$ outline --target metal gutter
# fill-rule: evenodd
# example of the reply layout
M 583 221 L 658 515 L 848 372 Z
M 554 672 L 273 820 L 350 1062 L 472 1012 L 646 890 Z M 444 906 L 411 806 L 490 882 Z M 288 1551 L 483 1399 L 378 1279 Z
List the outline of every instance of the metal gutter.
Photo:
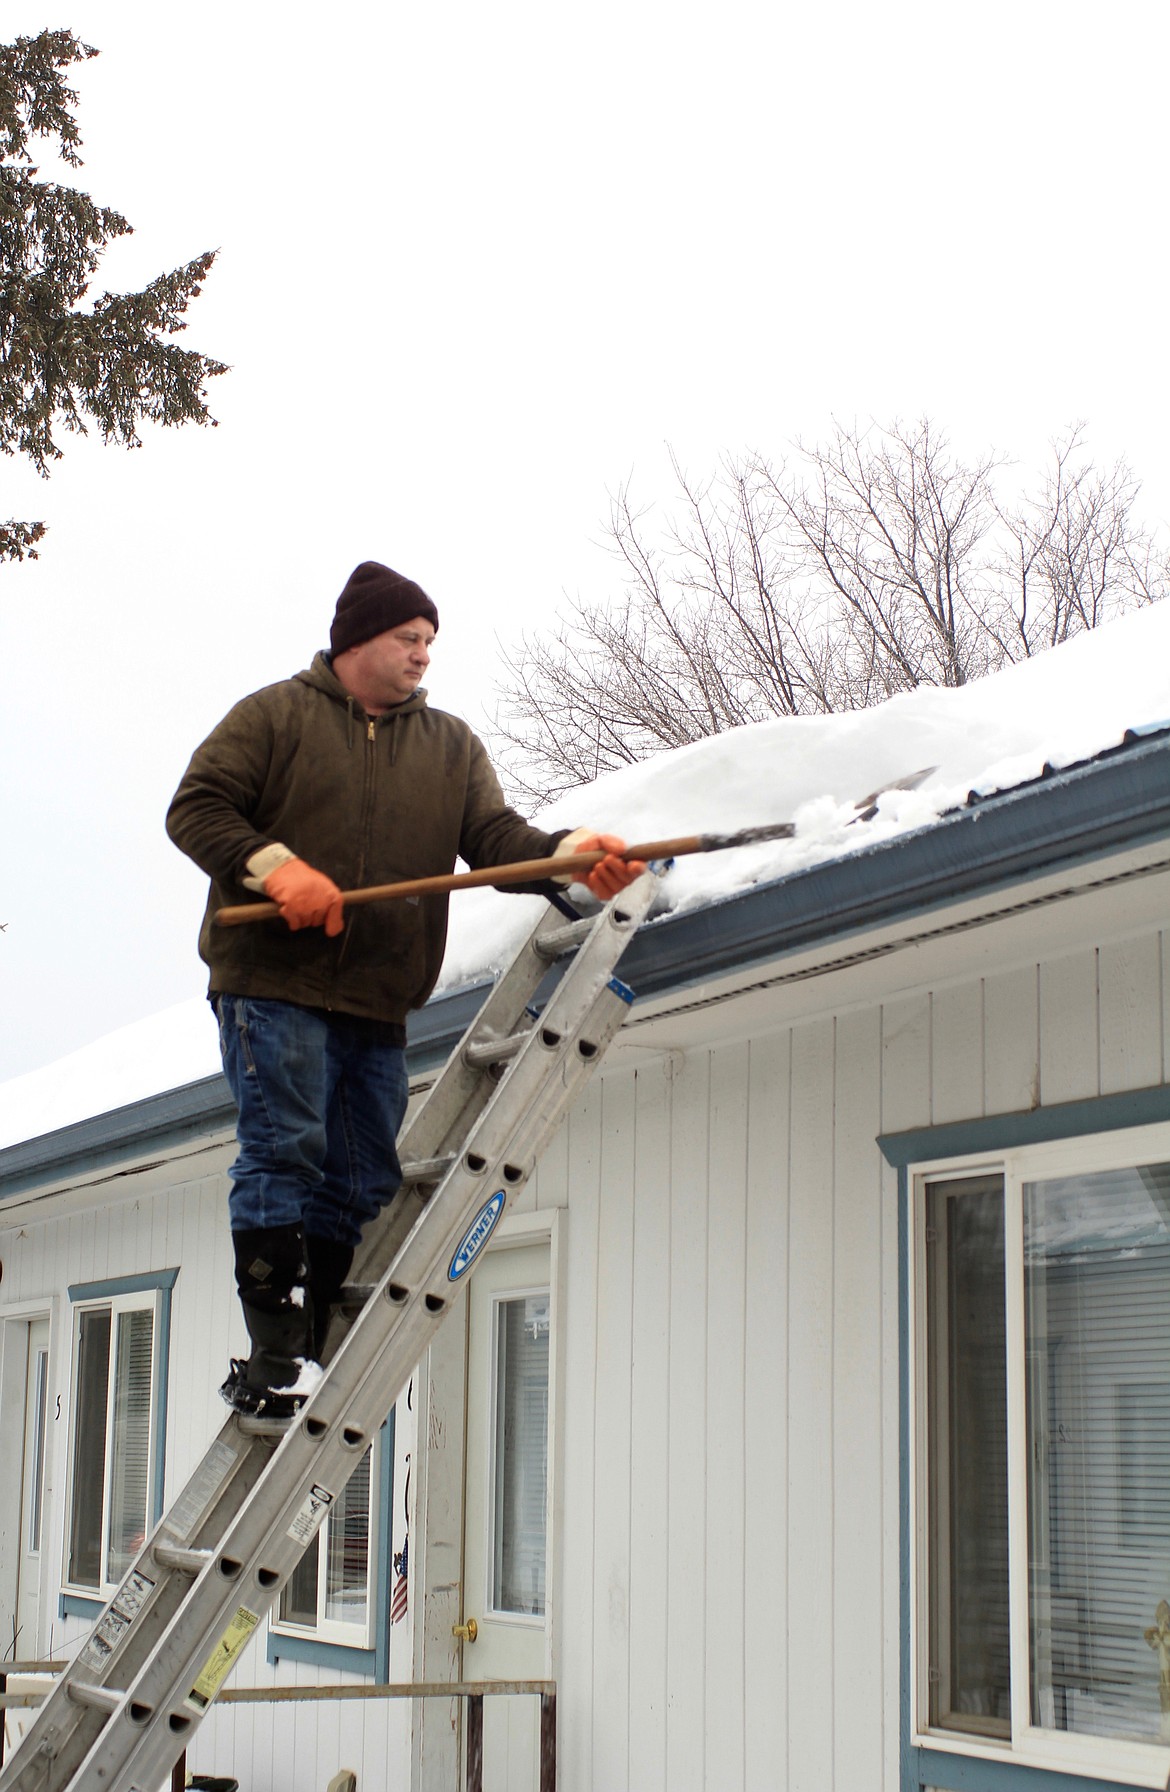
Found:
M 916 831 L 681 914 L 664 916 L 639 930 L 622 962 L 621 973 L 642 998 L 692 986 L 737 969 L 952 903 L 964 897 L 1039 877 L 1070 861 L 1089 859 L 1170 832 L 1170 733 L 1136 739 L 1100 758 L 977 802 Z M 0 1151 L 0 1220 L 5 1200 L 47 1179 L 60 1180 L 73 1165 L 92 1172 L 233 1124 L 233 1105 L 223 1078 L 216 1075 Z M 490 983 L 483 981 L 434 1000 L 411 1020 L 408 1054 L 412 1074 L 422 1075 L 445 1060 L 481 1004 Z

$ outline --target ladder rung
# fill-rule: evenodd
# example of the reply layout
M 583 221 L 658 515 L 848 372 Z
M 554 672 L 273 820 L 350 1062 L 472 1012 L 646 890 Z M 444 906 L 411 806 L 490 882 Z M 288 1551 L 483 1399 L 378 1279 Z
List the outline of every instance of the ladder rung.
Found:
M 547 931 L 533 939 L 533 948 L 539 956 L 552 961 L 585 939 L 596 921 L 595 915 Z
M 276 1417 L 259 1414 L 238 1413 L 235 1418 L 240 1432 L 246 1436 L 262 1438 L 281 1438 L 291 1429 L 293 1422 L 292 1417 Z
M 70 1680 L 66 1683 L 69 1696 L 76 1702 L 107 1713 L 118 1711 L 125 1693 L 118 1690 L 77 1680 Z
M 376 1290 L 377 1283 L 347 1283 L 341 1288 L 337 1303 L 345 1310 L 354 1311 L 364 1308 Z
M 490 1065 L 506 1061 L 516 1056 L 531 1036 L 531 1031 L 525 1031 L 503 1038 L 469 1043 L 464 1049 L 464 1061 L 471 1067 Z
M 153 1546 L 153 1556 L 158 1565 L 194 1575 L 199 1573 L 210 1562 L 214 1559 L 214 1552 L 207 1549 L 190 1548 L 164 1542 L 159 1542 Z
M 422 1159 L 408 1160 L 399 1164 L 403 1184 L 440 1180 L 457 1160 L 453 1155 L 448 1155 Z

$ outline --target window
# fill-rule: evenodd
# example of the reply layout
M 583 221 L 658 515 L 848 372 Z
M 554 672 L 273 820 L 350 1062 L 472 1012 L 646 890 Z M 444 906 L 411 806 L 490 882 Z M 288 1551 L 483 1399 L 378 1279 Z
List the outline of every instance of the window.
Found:
M 121 1580 L 161 1512 L 166 1340 L 169 1323 L 169 1297 L 177 1271 L 73 1288 L 73 1389 L 65 1575 L 68 1588 L 105 1597 Z
M 297 1660 L 369 1674 L 384 1682 L 389 1676 L 390 1612 L 394 1557 L 391 1545 L 393 1490 L 396 1483 L 395 1450 L 395 1409 L 380 1429 L 376 1442 L 360 1461 L 344 1490 L 337 1496 L 296 1569 L 286 1583 L 269 1620 L 268 1661 Z
M 281 1594 L 277 1621 L 280 1628 L 312 1634 L 320 1640 L 360 1648 L 369 1648 L 373 1593 L 372 1582 L 371 1515 L 377 1511 L 376 1473 L 372 1469 L 373 1452 L 369 1449 L 332 1507 Z
M 983 1164 L 919 1171 L 913 1182 L 916 1235 L 914 1292 L 916 1451 L 916 1729 L 923 1744 L 1002 1752 L 1041 1765 L 1141 1784 L 1166 1785 L 1170 1754 L 1170 1128 L 1032 1146 Z
M 492 1550 L 490 1603 L 492 1611 L 539 1616 L 545 1612 L 546 1524 L 548 1485 L 548 1424 L 550 1299 L 548 1291 L 495 1301 L 494 1433 L 492 1455 Z

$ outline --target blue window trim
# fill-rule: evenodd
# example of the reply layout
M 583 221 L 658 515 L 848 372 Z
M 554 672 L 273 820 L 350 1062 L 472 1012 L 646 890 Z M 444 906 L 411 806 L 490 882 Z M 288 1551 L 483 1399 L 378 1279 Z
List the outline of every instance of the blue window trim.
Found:
M 1170 1087 L 1160 1086 L 1109 1096 L 880 1136 L 877 1142 L 888 1163 L 898 1171 L 899 1470 L 900 1744 L 902 1792 L 919 1792 L 926 1786 L 944 1792 L 1135 1792 L 1131 1782 L 1111 1781 L 1041 1768 L 1010 1759 L 1001 1761 L 912 1745 L 910 1672 L 911 1602 L 910 1569 L 911 1558 L 909 1502 L 912 1459 L 909 1416 L 910 1360 L 910 1260 L 911 1232 L 910 1166 L 921 1161 L 930 1162 L 1170 1121 Z
M 156 1441 L 154 1476 L 151 1489 L 149 1522 L 152 1528 L 162 1518 L 164 1499 L 172 1293 L 179 1274 L 178 1267 L 68 1286 L 70 1304 L 108 1299 L 129 1294 L 159 1292 L 155 1346 L 155 1392 L 152 1419 Z M 106 1600 L 100 1596 L 62 1590 L 59 1596 L 59 1617 L 96 1618 L 105 1608 Z
M 272 1666 L 282 1658 L 372 1677 L 376 1684 L 385 1684 L 389 1679 L 390 1607 L 392 1575 L 392 1534 L 395 1416 L 393 1409 L 379 1433 L 379 1496 L 371 1536 L 376 1552 L 376 1572 L 374 1590 L 374 1646 L 363 1648 L 275 1630 L 270 1620 L 267 1639 L 267 1661 Z
M 59 1617 L 79 1617 L 94 1621 L 104 1611 L 106 1601 L 97 1596 L 90 1597 L 75 1593 L 62 1591 L 59 1596 Z

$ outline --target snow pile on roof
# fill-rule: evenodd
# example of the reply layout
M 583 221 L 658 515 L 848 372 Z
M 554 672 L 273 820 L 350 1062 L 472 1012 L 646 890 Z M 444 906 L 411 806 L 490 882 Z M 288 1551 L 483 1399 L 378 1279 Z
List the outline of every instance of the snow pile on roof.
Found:
M 194 997 L 119 1029 L 53 1063 L 0 1084 L 0 1149 L 215 1074 L 220 1070 L 216 1021 L 205 997 Z
M 631 842 L 795 820 L 798 835 L 789 841 L 678 860 L 663 884 L 669 905 L 680 910 L 919 828 L 978 792 L 1010 787 L 1120 744 L 1127 731 L 1170 722 L 1170 603 L 1145 609 L 1020 665 L 958 690 L 930 688 L 899 696 L 876 709 L 827 717 L 783 719 L 738 729 L 609 775 L 559 801 L 537 818 L 546 827 L 591 825 L 622 834 Z M 211 1074 L 218 1069 L 214 1021 L 205 1002 L 197 998 L 132 1025 L 53 1064 L 0 1085 L 0 1148 Z M 489 975 L 507 960 L 541 909 L 542 899 L 474 890 L 453 899 L 448 949 L 439 989 L 452 989 Z M 857 800 L 928 765 L 935 768 L 919 788 L 883 795 L 874 820 L 854 826 Z
M 824 717 L 786 718 L 736 729 L 609 775 L 557 802 L 538 818 L 545 827 L 592 825 L 637 841 L 795 820 L 798 835 L 792 840 L 677 860 L 664 885 L 672 909 L 681 910 L 803 867 L 836 858 L 929 823 L 976 792 L 1010 788 L 1041 775 L 1046 766 L 1069 766 L 1120 744 L 1127 731 L 1170 721 L 1170 603 L 1147 608 L 962 689 L 923 688 L 894 698 L 878 708 Z M 535 899 L 503 898 L 490 891 L 472 891 L 452 904 L 449 943 L 439 989 L 456 987 L 504 963 L 531 924 Z M 855 804 L 880 787 L 926 767 L 936 768 L 920 788 L 883 795 L 875 819 L 857 826 Z

